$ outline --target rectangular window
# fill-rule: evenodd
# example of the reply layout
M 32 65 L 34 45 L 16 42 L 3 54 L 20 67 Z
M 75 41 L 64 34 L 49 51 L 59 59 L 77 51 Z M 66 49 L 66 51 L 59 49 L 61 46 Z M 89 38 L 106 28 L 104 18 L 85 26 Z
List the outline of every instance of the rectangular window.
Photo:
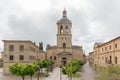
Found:
M 52 56 L 50 56 L 50 60 L 52 60 Z
M 97 55 L 97 50 L 95 52 Z
M 9 51 L 14 51 L 14 45 L 10 45 L 9 47 Z
M 54 60 L 56 60 L 56 56 L 54 56 Z
M 24 45 L 20 45 L 19 49 L 20 51 L 24 51 Z
M 104 48 L 102 48 L 102 51 L 104 51 Z
M 107 57 L 105 57 L 105 63 L 107 63 Z
M 37 58 L 34 56 L 29 56 L 29 60 L 35 60 Z
M 110 60 L 109 62 L 111 65 L 112 61 L 112 56 L 110 56 Z
M 9 60 L 14 60 L 14 56 L 12 55 L 10 55 L 9 58 Z
M 107 47 L 105 47 L 105 51 L 107 51 Z
M 117 57 L 115 57 L 115 64 L 117 64 Z
M 110 51 L 111 50 L 111 46 L 109 46 Z
M 30 46 L 30 51 L 35 52 L 36 51 L 35 48 L 34 48 Z
M 24 56 L 22 55 L 20 55 L 19 58 L 19 60 L 24 60 Z
M 66 48 L 66 43 L 63 43 L 63 48 Z
M 100 52 L 98 48 L 98 54 Z
M 117 44 L 115 44 L 115 48 L 117 48 Z

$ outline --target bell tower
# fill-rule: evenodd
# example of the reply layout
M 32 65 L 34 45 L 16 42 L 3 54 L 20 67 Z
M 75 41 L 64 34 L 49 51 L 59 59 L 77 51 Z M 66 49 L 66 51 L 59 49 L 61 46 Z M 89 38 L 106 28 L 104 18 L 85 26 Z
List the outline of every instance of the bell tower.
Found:
M 63 13 L 63 15 L 61 19 L 58 21 L 57 22 L 57 47 L 64 48 L 71 48 L 72 46 L 72 36 L 71 31 L 72 25 L 71 21 L 67 18 L 67 12 L 64 8 Z

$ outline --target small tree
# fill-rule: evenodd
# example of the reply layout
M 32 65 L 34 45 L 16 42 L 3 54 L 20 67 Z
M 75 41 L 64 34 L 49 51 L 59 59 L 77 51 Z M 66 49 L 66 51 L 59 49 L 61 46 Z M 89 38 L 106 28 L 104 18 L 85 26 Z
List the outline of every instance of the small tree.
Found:
M 18 63 L 14 64 L 9 67 L 10 72 L 15 75 L 20 76 L 21 76 L 23 80 L 24 80 L 24 79 L 27 74 L 26 67 L 25 66 Z
M 37 70 L 37 66 L 35 65 L 26 64 L 26 68 L 27 74 L 28 75 L 31 77 L 31 80 L 32 80 L 33 74 L 34 76 L 34 74 Z
M 38 71 L 38 77 L 37 75 L 38 79 L 39 80 L 40 68 L 40 64 L 41 64 L 40 60 L 36 60 L 34 63 L 34 66 L 37 66 L 33 68 L 35 68 L 35 71 Z
M 70 76 L 70 80 L 72 80 L 73 73 L 74 74 L 75 74 L 82 68 L 80 67 L 84 64 L 81 65 L 82 60 L 81 62 L 78 60 L 74 60 L 72 61 L 64 66 L 63 66 L 62 70 L 63 74 L 67 74 L 68 76 L 69 78 Z
M 72 70 L 74 70 L 72 64 L 68 64 L 67 66 L 66 64 L 66 70 L 65 68 L 66 73 L 68 76 L 69 78 L 70 76 L 70 80 L 72 80 L 72 76 L 74 71 Z
M 46 68 L 47 68 L 47 76 L 48 74 L 50 64 L 51 66 L 51 61 L 47 59 L 46 59 L 44 60 L 43 61 L 43 67 Z

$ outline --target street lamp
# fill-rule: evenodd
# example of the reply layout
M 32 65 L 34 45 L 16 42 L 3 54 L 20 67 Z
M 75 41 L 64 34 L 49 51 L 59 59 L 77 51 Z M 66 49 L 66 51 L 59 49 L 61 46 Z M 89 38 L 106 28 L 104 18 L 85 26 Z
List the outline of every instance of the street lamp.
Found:
M 60 80 L 62 80 L 62 70 L 61 72 L 62 66 L 60 66 Z
M 40 70 L 38 70 L 38 77 L 37 75 L 38 79 L 39 80 Z

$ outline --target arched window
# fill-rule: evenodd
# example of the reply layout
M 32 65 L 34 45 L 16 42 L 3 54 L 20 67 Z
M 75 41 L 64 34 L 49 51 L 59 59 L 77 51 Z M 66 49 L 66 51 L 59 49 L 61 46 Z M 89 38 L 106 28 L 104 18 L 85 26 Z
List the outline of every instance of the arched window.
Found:
M 61 26 L 60 29 L 60 33 L 63 33 L 63 26 Z
M 66 32 L 68 33 L 69 32 L 68 27 L 67 25 L 66 27 Z
M 56 56 L 54 56 L 54 60 L 56 60 Z
M 63 57 L 62 60 L 67 60 L 67 58 L 65 57 Z
M 66 26 L 66 31 L 68 28 L 68 26 Z
M 63 48 L 66 48 L 66 43 L 63 43 Z
M 52 56 L 50 56 L 50 60 L 52 60 Z

